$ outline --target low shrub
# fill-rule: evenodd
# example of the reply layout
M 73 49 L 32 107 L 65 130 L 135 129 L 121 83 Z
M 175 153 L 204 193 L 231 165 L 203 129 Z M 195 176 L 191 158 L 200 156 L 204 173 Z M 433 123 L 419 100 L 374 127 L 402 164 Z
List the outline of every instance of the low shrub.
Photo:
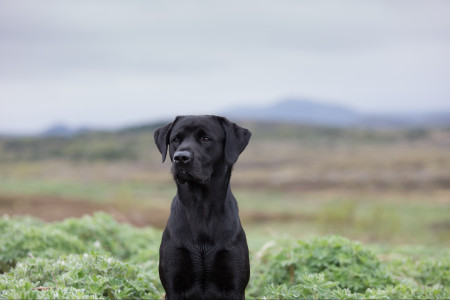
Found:
M 421 285 L 430 286 L 439 285 L 450 286 L 450 254 L 439 258 L 427 257 L 427 256 L 416 258 L 406 255 L 396 259 L 394 259 L 386 263 L 387 266 L 396 277 L 401 278 L 407 278 Z
M 347 288 L 353 292 L 362 292 L 369 288 L 378 288 L 395 283 L 387 270 L 373 253 L 359 243 L 351 241 L 342 237 L 332 236 L 323 238 L 315 238 L 304 241 L 296 241 L 288 239 L 268 243 L 255 256 L 252 262 L 253 268 L 250 289 L 250 296 L 260 295 L 267 284 L 297 284 L 301 274 L 308 273 L 322 273 L 329 279 L 338 283 L 340 288 Z
M 0 277 L 0 298 L 15 299 L 33 298 L 56 299 L 81 299 L 85 298 L 94 299 L 108 298 L 113 299 L 124 298 L 155 299 L 161 297 L 159 278 L 155 272 L 145 270 L 138 266 L 122 262 L 106 254 L 93 252 L 89 254 L 63 256 L 57 259 L 29 258 L 20 263 L 10 272 Z
M 61 222 L 53 224 L 55 227 L 70 235 L 76 236 L 83 242 L 95 247 L 96 249 L 101 248 L 110 253 L 115 257 L 125 260 L 131 260 L 136 261 L 143 251 L 145 254 L 145 261 L 151 259 L 158 259 L 158 250 L 161 237 L 161 232 L 150 227 L 144 228 L 137 228 L 127 224 L 120 224 L 110 215 L 103 213 L 97 213 L 92 216 L 87 215 L 81 218 L 69 218 Z
M 29 217 L 0 217 L 0 299 L 76 299 L 161 298 L 164 294 L 158 275 L 158 254 L 161 232 L 151 228 L 138 228 L 116 222 L 110 215 L 98 213 L 93 216 L 67 219 L 61 222 L 47 223 Z M 246 292 L 247 298 L 270 299 L 407 299 L 450 299 L 449 283 L 450 273 L 450 256 L 429 257 L 425 255 L 409 254 L 382 255 L 383 262 L 365 246 L 338 236 L 331 236 L 306 240 L 280 239 L 266 243 L 259 251 L 251 254 L 251 278 Z
M 298 284 L 292 285 L 283 284 L 279 285 L 271 284 L 266 288 L 265 295 L 262 299 L 350 299 L 439 299 L 448 299 L 450 295 L 450 289 L 439 285 L 431 287 L 422 287 L 405 284 L 392 285 L 382 288 L 373 289 L 372 287 L 361 293 L 353 292 L 349 289 L 339 287 L 340 283 L 336 282 L 326 281 L 323 273 L 317 274 L 305 274 L 299 276 L 297 280 Z
M 87 251 L 89 247 L 81 241 L 78 237 L 69 234 L 55 227 L 50 224 L 46 224 L 38 220 L 27 217 L 19 217 L 12 219 L 4 215 L 0 220 L 0 273 L 7 272 L 10 268 L 15 266 L 17 262 L 22 260 L 27 257 L 36 256 L 46 258 L 57 257 L 64 254 L 75 253 L 83 253 Z
M 120 224 L 110 215 L 103 213 L 97 213 L 92 216 L 85 216 L 79 219 L 70 218 L 61 222 L 49 223 L 44 223 L 36 219 L 28 217 L 20 217 L 10 218 L 6 216 L 0 218 L 0 263 L 0 273 L 6 272 L 18 262 L 27 257 L 46 258 L 56 258 L 64 254 L 80 254 L 95 250 L 109 253 L 113 256 L 123 260 L 130 260 L 136 262 L 145 262 L 157 260 L 158 256 L 158 249 L 161 233 L 151 228 L 139 229 L 127 224 Z

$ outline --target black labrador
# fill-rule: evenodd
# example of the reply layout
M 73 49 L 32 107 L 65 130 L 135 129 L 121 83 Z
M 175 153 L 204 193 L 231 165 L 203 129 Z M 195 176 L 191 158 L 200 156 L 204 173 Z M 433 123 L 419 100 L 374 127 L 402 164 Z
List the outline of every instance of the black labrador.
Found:
M 248 248 L 245 234 L 239 218 L 237 202 L 230 189 L 230 178 L 233 166 L 241 153 L 246 147 L 251 136 L 250 131 L 239 126 L 222 117 L 214 116 L 179 116 L 172 122 L 156 130 L 154 134 L 155 141 L 164 163 L 169 148 L 173 176 L 177 186 L 177 193 L 172 202 L 170 215 L 162 237 L 159 270 L 160 278 L 168 299 L 243 299 L 250 274 Z

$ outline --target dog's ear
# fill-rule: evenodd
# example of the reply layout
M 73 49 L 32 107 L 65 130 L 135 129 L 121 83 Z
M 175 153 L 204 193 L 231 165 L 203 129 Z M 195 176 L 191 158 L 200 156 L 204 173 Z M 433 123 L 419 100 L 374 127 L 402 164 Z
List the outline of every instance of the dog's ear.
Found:
M 181 116 L 177 116 L 174 121 L 163 126 L 155 130 L 154 135 L 154 139 L 156 144 L 159 151 L 162 155 L 162 162 L 164 162 L 166 158 L 168 146 L 170 142 L 170 136 L 173 126 L 179 119 L 184 118 Z
M 231 165 L 235 164 L 240 154 L 241 154 L 248 144 L 251 136 L 252 135 L 250 131 L 231 122 L 225 118 L 220 118 L 225 132 L 225 144 L 224 148 L 225 158 L 227 162 Z
M 169 143 L 170 134 L 172 126 L 173 123 L 169 123 L 155 130 L 154 135 L 154 137 L 155 143 L 159 151 L 162 155 L 162 162 L 164 162 L 166 158 L 167 152 L 167 150 Z

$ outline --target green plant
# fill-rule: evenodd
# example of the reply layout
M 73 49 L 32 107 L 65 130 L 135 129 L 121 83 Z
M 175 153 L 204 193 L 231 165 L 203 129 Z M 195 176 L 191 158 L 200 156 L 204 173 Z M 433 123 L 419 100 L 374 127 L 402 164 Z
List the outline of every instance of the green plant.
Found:
M 277 285 L 272 284 L 266 288 L 266 291 L 268 298 L 285 299 L 293 299 L 297 298 L 304 299 L 311 299 L 328 298 L 331 289 L 336 287 L 339 284 L 336 282 L 326 282 L 324 274 L 308 274 L 306 273 L 299 276 L 298 279 L 299 284 L 288 287 L 285 284 L 276 286 Z
M 56 258 L 65 254 L 80 254 L 94 250 L 111 253 L 112 256 L 125 260 L 130 260 L 136 262 L 149 263 L 157 260 L 158 254 L 157 250 L 160 239 L 160 232 L 151 228 L 138 229 L 127 224 L 120 224 L 109 215 L 104 213 L 97 213 L 92 216 L 85 216 L 79 219 L 71 218 L 55 223 L 44 223 L 36 219 L 25 217 L 10 218 L 6 216 L 0 219 L 0 266 L 0 273 L 6 272 L 18 262 L 27 257 L 46 258 Z
M 160 239 L 160 232 L 151 228 L 139 229 L 126 224 L 119 224 L 109 214 L 97 213 L 93 216 L 88 216 L 78 219 L 72 218 L 53 223 L 44 223 L 36 219 L 25 217 L 10 218 L 6 216 L 0 219 L 0 273 L 6 273 L 0 276 L 0 298 L 15 299 L 49 299 L 148 298 L 153 299 L 159 297 L 162 289 L 157 274 L 157 245 Z
M 354 292 L 363 292 L 369 287 L 373 288 L 382 287 L 395 282 L 387 270 L 373 253 L 359 243 L 351 241 L 345 238 L 336 236 L 321 238 L 314 238 L 306 241 L 278 240 L 265 245 L 261 251 L 256 254 L 253 260 L 252 279 L 248 295 L 256 297 L 261 294 L 264 287 L 268 284 L 297 284 L 301 274 L 308 273 L 322 273 L 329 279 L 338 283 L 339 287 L 349 289 Z
M 38 220 L 26 217 L 20 217 L 12 219 L 4 215 L 0 220 L 0 273 L 7 272 L 10 268 L 15 266 L 17 262 L 29 256 L 31 257 L 36 256 L 46 258 L 57 257 L 64 254 L 73 253 L 82 253 L 87 251 L 89 247 L 76 237 L 65 232 L 49 224 L 46 224 Z
M 326 281 L 324 274 L 308 274 L 306 273 L 299 276 L 297 285 L 290 285 L 284 284 L 278 285 L 272 284 L 267 287 L 265 291 L 265 296 L 261 299 L 344 299 L 348 300 L 353 299 L 448 299 L 450 292 L 448 288 L 438 285 L 431 287 L 420 287 L 406 284 L 390 285 L 383 288 L 374 289 L 370 288 L 361 293 L 353 292 L 346 288 L 340 288 L 338 282 L 334 282 Z
M 98 213 L 93 216 L 67 219 L 61 222 L 47 223 L 29 217 L 0 217 L 0 299 L 97 299 L 144 298 L 154 299 L 163 297 L 163 290 L 158 278 L 158 248 L 161 232 L 150 228 L 138 228 L 116 222 L 110 215 Z M 266 243 L 259 252 L 252 253 L 251 277 L 247 290 L 247 298 L 285 299 L 450 299 L 449 281 L 450 257 L 442 252 L 426 252 L 432 248 L 420 249 L 409 247 L 405 250 L 399 249 L 397 253 L 388 254 L 392 249 L 378 248 L 380 259 L 364 245 L 338 236 L 331 236 L 306 240 L 280 239 Z
M 438 258 L 430 257 L 422 257 L 416 258 L 408 256 L 403 256 L 386 263 L 387 266 L 394 275 L 399 278 L 409 278 L 418 284 L 428 286 L 441 285 L 446 286 L 450 286 L 450 255 L 445 255 Z
M 161 294 L 161 288 L 158 277 L 153 270 L 148 272 L 139 266 L 122 262 L 106 254 L 92 252 L 88 254 L 63 256 L 57 259 L 29 258 L 20 263 L 10 272 L 0 277 L 0 298 L 14 299 L 19 298 L 39 298 L 43 299 L 50 298 L 58 299 L 79 298 L 108 298 L 112 299 L 127 298 L 152 299 L 159 298 Z
M 158 248 L 160 242 L 161 232 L 149 227 L 139 229 L 128 224 L 119 224 L 112 216 L 105 213 L 98 212 L 91 216 L 87 215 L 81 218 L 69 218 L 53 226 L 71 235 L 78 237 L 83 243 L 87 243 L 97 249 L 101 248 L 110 253 L 114 256 L 124 260 L 135 259 L 143 252 L 149 255 L 146 259 L 157 259 L 158 255 L 157 251 L 153 251 Z

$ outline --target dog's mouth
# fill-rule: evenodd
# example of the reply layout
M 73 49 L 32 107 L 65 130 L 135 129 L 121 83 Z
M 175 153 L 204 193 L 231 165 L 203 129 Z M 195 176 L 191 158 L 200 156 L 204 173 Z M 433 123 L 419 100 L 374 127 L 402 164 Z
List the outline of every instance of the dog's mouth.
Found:
M 188 170 L 184 168 L 178 168 L 174 170 L 174 177 L 176 181 L 182 184 L 183 184 L 187 182 L 194 182 L 200 184 L 204 184 L 208 182 L 209 178 L 203 178 L 194 174 Z

